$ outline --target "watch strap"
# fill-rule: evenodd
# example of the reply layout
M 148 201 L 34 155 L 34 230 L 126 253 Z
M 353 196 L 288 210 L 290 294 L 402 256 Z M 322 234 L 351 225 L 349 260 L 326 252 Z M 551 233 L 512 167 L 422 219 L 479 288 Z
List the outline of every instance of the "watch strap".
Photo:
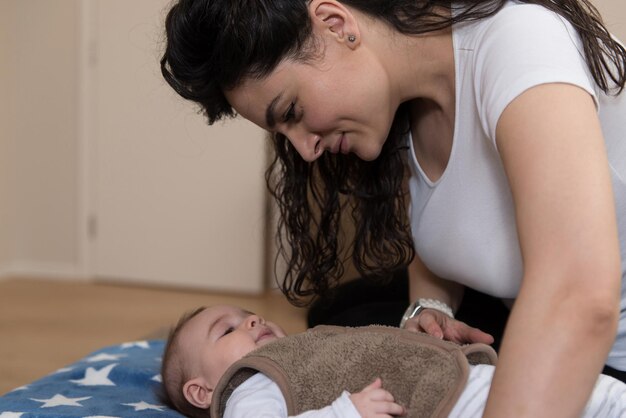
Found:
M 445 303 L 435 299 L 423 298 L 418 298 L 416 301 L 409 305 L 409 306 L 404 313 L 399 325 L 400 328 L 404 328 L 405 325 L 408 320 L 417 316 L 425 309 L 434 309 L 439 311 L 454 319 L 454 316 L 451 308 Z
M 437 310 L 442 312 L 454 320 L 454 315 L 452 310 L 450 306 L 443 302 L 439 300 L 435 299 L 429 299 L 421 298 L 417 300 L 423 308 L 428 308 Z

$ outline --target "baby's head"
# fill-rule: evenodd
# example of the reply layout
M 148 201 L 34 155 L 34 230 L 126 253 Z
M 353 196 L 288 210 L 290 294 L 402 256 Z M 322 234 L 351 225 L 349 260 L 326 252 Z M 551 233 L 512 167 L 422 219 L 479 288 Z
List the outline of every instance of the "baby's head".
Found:
M 267 322 L 261 317 L 238 307 L 229 305 L 219 305 L 210 307 L 203 307 L 182 316 L 175 328 L 170 332 L 164 353 L 161 372 L 166 396 L 174 407 L 188 416 L 206 416 L 212 397 L 213 391 L 225 371 L 235 362 L 253 350 L 286 335 L 279 326 L 271 322 Z

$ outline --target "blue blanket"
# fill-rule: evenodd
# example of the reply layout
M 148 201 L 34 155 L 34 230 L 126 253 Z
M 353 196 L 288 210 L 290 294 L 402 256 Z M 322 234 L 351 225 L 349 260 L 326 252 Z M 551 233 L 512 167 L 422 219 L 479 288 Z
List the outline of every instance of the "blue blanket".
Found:
M 162 340 L 132 342 L 101 349 L 74 363 L 30 384 L 13 390 L 0 398 L 0 418 L 49 418 L 54 417 L 109 418 L 144 417 L 179 418 L 183 416 L 163 405 L 158 396 L 161 386 L 160 367 L 164 344 Z

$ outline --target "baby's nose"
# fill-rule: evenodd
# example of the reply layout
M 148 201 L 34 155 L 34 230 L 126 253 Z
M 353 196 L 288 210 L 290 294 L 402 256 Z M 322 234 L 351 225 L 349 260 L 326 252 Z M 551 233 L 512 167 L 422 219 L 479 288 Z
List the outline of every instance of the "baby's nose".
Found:
M 253 328 L 264 324 L 265 322 L 263 318 L 257 315 L 253 314 L 248 317 L 246 322 L 249 328 Z

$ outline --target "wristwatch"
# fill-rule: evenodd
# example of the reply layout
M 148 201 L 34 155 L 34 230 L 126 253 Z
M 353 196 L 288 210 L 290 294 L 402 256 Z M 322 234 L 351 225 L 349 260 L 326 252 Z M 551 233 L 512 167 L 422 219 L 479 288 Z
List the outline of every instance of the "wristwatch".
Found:
M 424 309 L 425 309 L 420 303 L 420 299 L 417 299 L 416 301 L 409 305 L 403 315 L 399 325 L 400 328 L 404 328 L 405 323 L 410 319 L 416 316 Z
M 444 313 L 451 318 L 455 318 L 454 317 L 452 310 L 448 305 L 443 302 L 434 299 L 430 299 L 418 298 L 416 301 L 409 305 L 404 313 L 399 325 L 400 328 L 404 328 L 405 323 L 410 319 L 415 317 L 421 313 L 424 309 L 428 308 L 437 310 Z

